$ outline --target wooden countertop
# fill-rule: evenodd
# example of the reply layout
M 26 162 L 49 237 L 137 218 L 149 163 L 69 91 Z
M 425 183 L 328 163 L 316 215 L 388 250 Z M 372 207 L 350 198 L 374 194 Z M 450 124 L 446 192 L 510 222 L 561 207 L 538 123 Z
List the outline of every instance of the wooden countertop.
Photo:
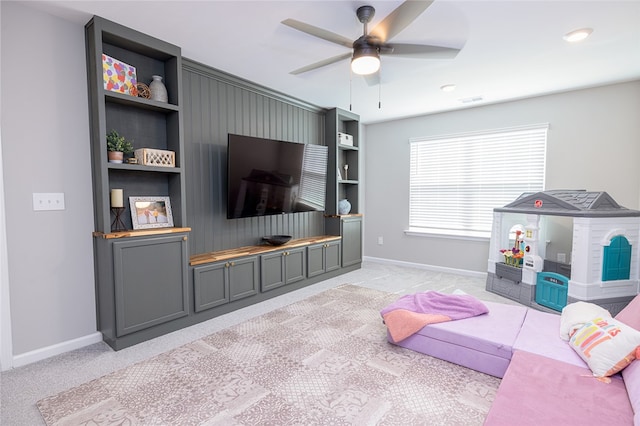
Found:
M 121 238 L 158 235 L 178 233 L 190 232 L 192 228 L 186 227 L 168 227 L 166 228 L 154 228 L 138 230 L 129 230 L 107 233 L 97 232 L 99 231 L 93 232 L 93 236 L 97 238 L 114 239 Z
M 264 245 L 248 246 L 200 254 L 191 256 L 190 261 L 190 266 L 198 265 L 226 260 L 241 257 L 261 254 L 291 248 L 303 247 L 309 245 L 332 241 L 340 240 L 341 236 L 328 236 L 326 235 L 292 240 L 285 244 L 278 246 Z

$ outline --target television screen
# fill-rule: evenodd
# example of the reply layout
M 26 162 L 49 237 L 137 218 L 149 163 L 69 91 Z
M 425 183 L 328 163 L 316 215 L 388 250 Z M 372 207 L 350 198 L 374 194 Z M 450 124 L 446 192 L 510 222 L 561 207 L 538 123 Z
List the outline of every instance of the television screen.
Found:
M 228 134 L 228 156 L 227 215 L 228 219 L 312 211 L 324 211 L 325 201 L 328 148 L 323 146 Z

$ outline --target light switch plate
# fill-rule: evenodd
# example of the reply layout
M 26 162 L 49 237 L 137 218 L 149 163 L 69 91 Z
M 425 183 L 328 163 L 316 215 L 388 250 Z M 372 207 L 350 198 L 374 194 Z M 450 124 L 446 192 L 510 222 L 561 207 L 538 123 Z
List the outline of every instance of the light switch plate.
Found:
M 65 210 L 64 193 L 33 193 L 33 210 L 36 211 L 61 210 Z

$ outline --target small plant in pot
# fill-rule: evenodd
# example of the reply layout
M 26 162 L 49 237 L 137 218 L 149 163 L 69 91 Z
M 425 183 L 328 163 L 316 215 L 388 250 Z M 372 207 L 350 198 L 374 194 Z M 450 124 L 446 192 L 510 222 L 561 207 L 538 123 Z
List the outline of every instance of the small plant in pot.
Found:
M 117 130 L 111 130 L 111 132 L 107 133 L 107 144 L 108 158 L 109 162 L 116 163 L 123 163 L 124 158 L 124 154 L 129 154 L 133 152 L 133 148 L 132 141 L 129 141 L 124 137 L 118 134 Z

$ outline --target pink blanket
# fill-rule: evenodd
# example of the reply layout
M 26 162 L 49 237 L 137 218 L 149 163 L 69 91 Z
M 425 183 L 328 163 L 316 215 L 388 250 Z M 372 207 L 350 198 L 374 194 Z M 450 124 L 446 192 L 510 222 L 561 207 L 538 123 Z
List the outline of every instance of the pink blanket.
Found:
M 430 291 L 403 296 L 380 311 L 392 339 L 396 343 L 405 339 L 418 331 L 426 325 L 461 319 L 488 313 L 488 308 L 482 302 L 470 295 L 459 295 L 445 294 L 434 291 Z

